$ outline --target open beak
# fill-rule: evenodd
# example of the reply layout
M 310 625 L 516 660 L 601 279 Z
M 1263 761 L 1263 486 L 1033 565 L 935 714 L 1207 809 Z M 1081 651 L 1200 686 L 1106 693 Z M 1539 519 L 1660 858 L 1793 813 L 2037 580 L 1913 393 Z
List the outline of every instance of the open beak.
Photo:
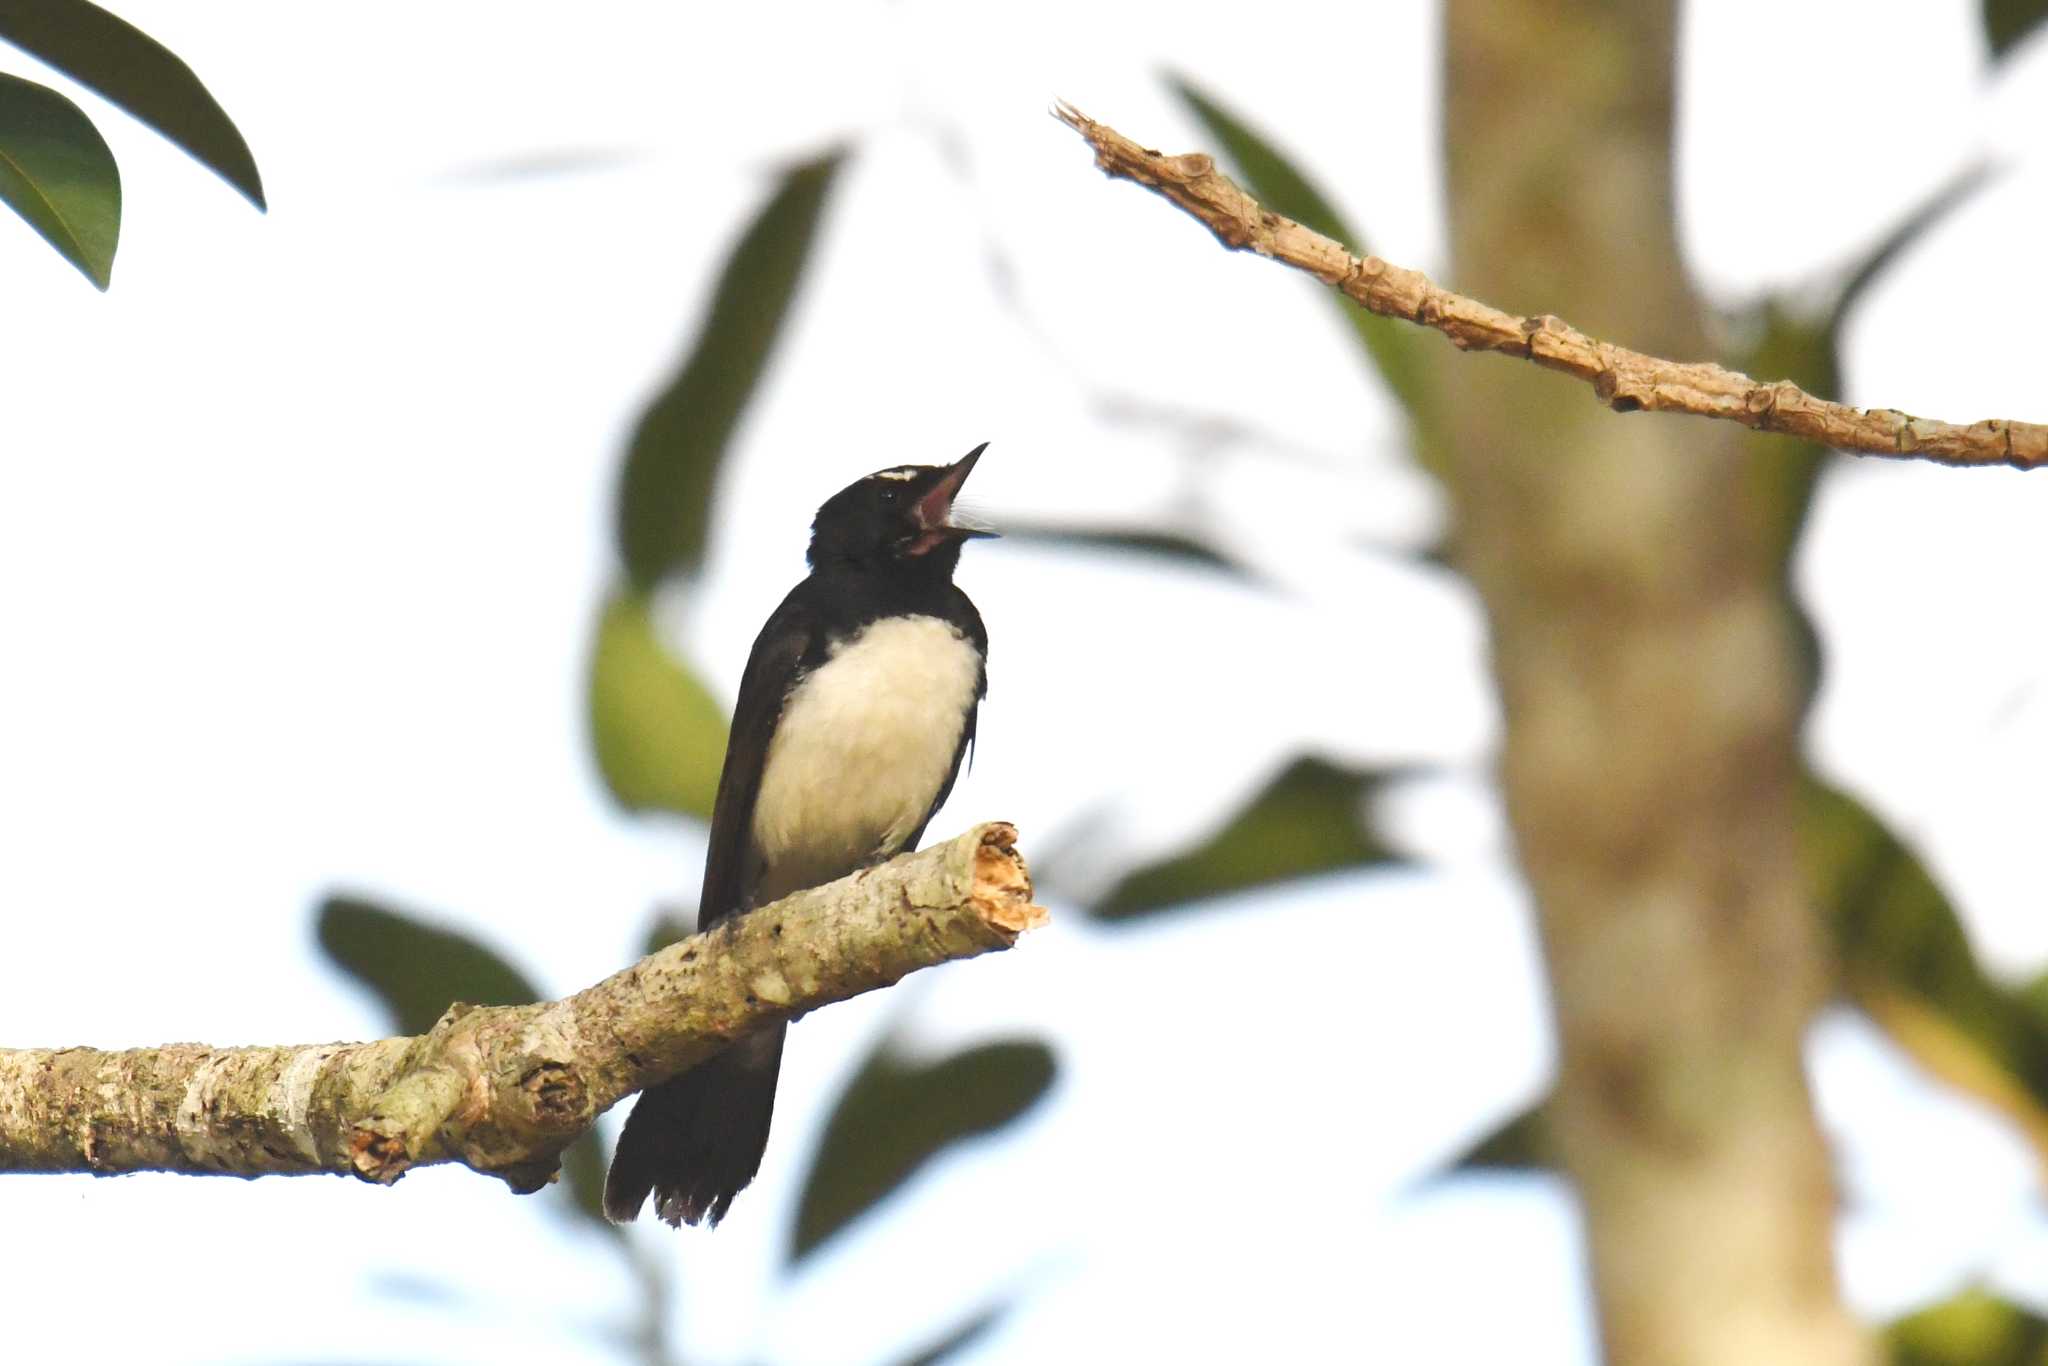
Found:
M 984 442 L 955 463 L 943 469 L 928 489 L 918 498 L 915 508 L 920 533 L 912 553 L 922 553 L 945 539 L 994 538 L 999 534 L 991 529 L 956 520 L 953 513 L 953 504 L 962 486 L 988 444 Z

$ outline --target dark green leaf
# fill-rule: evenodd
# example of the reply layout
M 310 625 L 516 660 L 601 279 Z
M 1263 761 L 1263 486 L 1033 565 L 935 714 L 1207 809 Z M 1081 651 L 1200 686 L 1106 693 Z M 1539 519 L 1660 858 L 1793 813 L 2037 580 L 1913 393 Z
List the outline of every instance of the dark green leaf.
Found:
M 1170 87 L 1221 146 L 1262 205 L 1345 245 L 1356 257 L 1369 254 L 1364 236 L 1343 221 L 1322 193 L 1268 140 L 1186 77 L 1169 76 Z M 1334 293 L 1330 296 L 1343 313 L 1371 362 L 1411 419 L 1426 426 L 1432 407 L 1431 363 L 1419 328 L 1376 315 Z
M 899 1366 L 936 1366 L 977 1343 L 1007 1315 L 1011 1307 L 1007 1302 L 986 1308 L 975 1314 L 935 1341 L 902 1360 Z
M 655 631 L 645 598 L 630 591 L 612 594 L 602 609 L 591 665 L 589 711 L 593 747 L 600 772 L 615 798 L 628 809 L 658 809 L 709 820 L 723 761 L 728 726 L 723 709 L 696 677 L 668 652 Z
M 95 91 L 151 127 L 226 180 L 261 209 L 266 205 L 254 159 L 239 131 L 190 68 L 173 53 L 114 15 L 83 0 L 7 0 L 0 4 L 0 36 L 31 53 Z
M 905 1062 L 887 1042 L 877 1049 L 841 1097 L 826 1127 L 801 1200 L 790 1260 L 801 1258 L 902 1185 L 948 1145 L 994 1131 L 1022 1115 L 1046 1093 L 1056 1076 L 1055 1058 L 1045 1045 L 1030 1040 L 976 1046 L 929 1065 Z
M 2002 59 L 2019 43 L 2026 38 L 2048 13 L 2048 0 L 1983 0 L 1982 13 L 1987 39 L 1994 59 Z
M 1559 1164 L 1547 1131 L 1544 1103 L 1540 1102 L 1524 1110 L 1465 1151 L 1451 1165 L 1452 1171 L 1467 1172 L 1487 1170 L 1530 1171 L 1553 1169 Z
M 398 1033 L 419 1034 L 429 1030 L 451 1004 L 459 1001 L 482 1006 L 523 1004 L 542 999 L 533 983 L 494 950 L 460 932 L 432 927 L 409 915 L 353 896 L 333 896 L 323 902 L 317 916 L 317 934 L 322 949 L 336 965 L 374 992 L 389 1013 Z
M 633 585 L 646 590 L 670 572 L 696 568 L 706 546 L 709 502 L 719 466 L 746 405 L 766 367 L 812 247 L 829 189 L 843 157 L 835 153 L 793 168 L 744 233 L 723 267 L 707 317 L 680 369 L 644 411 L 628 450 L 619 495 L 617 533 L 620 553 Z
M 1316 757 L 1301 757 L 1220 830 L 1189 852 L 1138 870 L 1125 877 L 1091 912 L 1103 918 L 1125 918 L 1298 877 L 1395 861 L 1397 857 L 1370 835 L 1365 824 L 1364 799 L 1384 775 L 1340 769 Z
M 1885 1335 L 1890 1360 L 1894 1366 L 2039 1366 L 2048 1361 L 2048 1320 L 1977 1288 L 1892 1323 Z
M 118 238 L 121 210 L 120 174 L 109 148 L 87 116 L 69 100 L 49 88 L 0 72 L 0 202 L 5 202 L 102 291 L 108 287 Z

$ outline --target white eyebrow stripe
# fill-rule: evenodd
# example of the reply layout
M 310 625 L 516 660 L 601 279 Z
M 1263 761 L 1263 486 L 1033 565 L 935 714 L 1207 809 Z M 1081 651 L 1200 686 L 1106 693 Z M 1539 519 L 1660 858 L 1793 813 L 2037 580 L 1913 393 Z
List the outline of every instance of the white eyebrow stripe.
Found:
M 916 478 L 922 471 L 921 467 L 913 466 L 901 466 L 876 472 L 869 477 L 899 481 L 906 481 Z

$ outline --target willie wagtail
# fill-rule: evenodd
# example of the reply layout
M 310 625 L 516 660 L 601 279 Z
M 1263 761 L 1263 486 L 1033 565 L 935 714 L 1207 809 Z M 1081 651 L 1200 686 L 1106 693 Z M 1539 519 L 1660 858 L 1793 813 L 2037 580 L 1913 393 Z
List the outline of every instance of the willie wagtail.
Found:
M 862 478 L 823 503 L 812 525 L 808 576 L 789 593 L 761 630 L 744 671 L 714 809 L 698 928 L 888 859 L 914 845 L 955 781 L 986 687 L 986 632 L 974 605 L 951 580 L 966 538 L 993 534 L 953 523 L 951 504 L 987 443 L 950 466 L 898 466 Z M 719 1221 L 759 1168 L 767 1140 L 786 1023 L 745 1036 L 698 1067 L 644 1092 L 628 1119 L 607 1177 L 604 1210 L 615 1222 L 632 1220 L 651 1190 L 659 1215 L 671 1224 Z

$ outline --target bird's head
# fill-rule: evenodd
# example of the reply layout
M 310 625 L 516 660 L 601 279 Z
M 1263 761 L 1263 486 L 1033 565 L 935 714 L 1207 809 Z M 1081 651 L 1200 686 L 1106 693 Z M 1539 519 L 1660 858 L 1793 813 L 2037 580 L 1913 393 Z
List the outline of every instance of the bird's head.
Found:
M 950 578 L 965 539 L 994 536 L 995 532 L 955 521 L 952 503 L 987 443 L 982 443 L 954 464 L 942 466 L 900 466 L 878 471 L 846 487 L 822 504 L 814 520 L 808 558 L 813 567 L 847 563 L 873 568 L 892 568 Z

